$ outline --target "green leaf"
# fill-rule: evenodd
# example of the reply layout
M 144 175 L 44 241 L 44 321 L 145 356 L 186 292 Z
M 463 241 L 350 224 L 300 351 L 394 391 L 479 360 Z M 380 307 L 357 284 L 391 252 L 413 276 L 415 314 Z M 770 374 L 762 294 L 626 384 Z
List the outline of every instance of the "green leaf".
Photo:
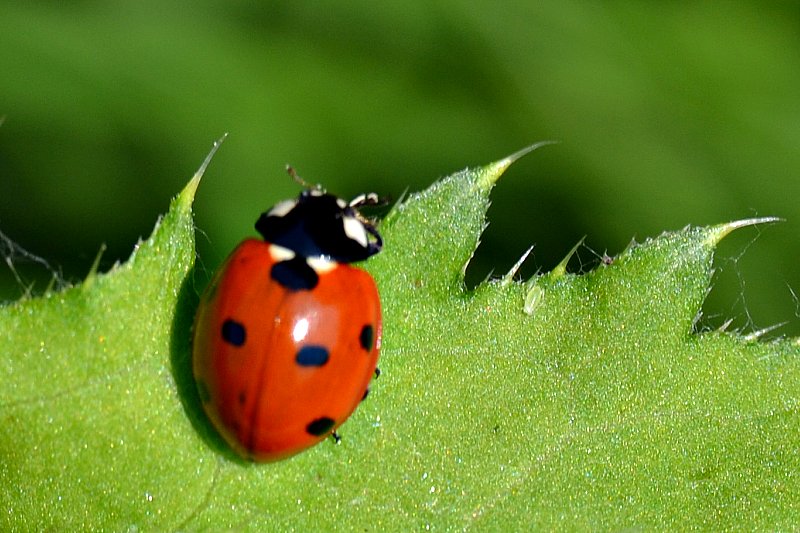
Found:
M 6 511 L 0 518 L 0 529 L 282 530 L 372 529 L 407 531 L 429 526 L 442 529 L 685 528 L 789 529 L 800 520 L 798 469 L 800 362 L 797 340 L 762 341 L 730 331 L 695 332 L 701 306 L 711 280 L 714 247 L 729 231 L 769 219 L 742 221 L 705 228 L 688 228 L 631 246 L 609 263 L 581 276 L 567 274 L 563 266 L 524 282 L 513 281 L 513 273 L 466 290 L 462 274 L 484 228 L 490 189 L 519 153 L 492 165 L 455 174 L 397 205 L 381 224 L 386 249 L 366 264 L 380 286 L 385 314 L 380 376 L 369 398 L 343 427 L 342 444 L 325 443 L 281 463 L 255 465 L 228 456 L 200 411 L 190 371 L 190 329 L 196 298 L 191 200 L 200 175 L 174 200 L 169 212 L 126 264 L 102 275 L 91 274 L 83 285 L 0 309 L 0 328 L 7 345 L 0 368 L 0 501 Z

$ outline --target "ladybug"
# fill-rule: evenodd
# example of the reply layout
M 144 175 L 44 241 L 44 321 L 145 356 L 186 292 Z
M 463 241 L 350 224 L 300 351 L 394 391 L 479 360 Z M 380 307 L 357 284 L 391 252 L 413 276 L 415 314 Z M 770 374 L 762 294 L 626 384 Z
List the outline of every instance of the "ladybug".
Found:
M 366 396 L 372 376 L 377 374 L 382 327 L 379 295 L 374 280 L 367 272 L 351 265 L 380 252 L 383 242 L 375 227 L 358 213 L 358 207 L 379 203 L 376 195 L 361 195 L 350 203 L 316 188 L 303 190 L 297 199 L 282 201 L 260 216 L 254 227 L 264 239 L 247 238 L 230 255 L 202 295 L 195 320 L 193 338 L 193 372 L 205 412 L 225 441 L 242 457 L 257 462 L 272 462 L 297 454 L 331 435 L 338 439 L 335 431 Z

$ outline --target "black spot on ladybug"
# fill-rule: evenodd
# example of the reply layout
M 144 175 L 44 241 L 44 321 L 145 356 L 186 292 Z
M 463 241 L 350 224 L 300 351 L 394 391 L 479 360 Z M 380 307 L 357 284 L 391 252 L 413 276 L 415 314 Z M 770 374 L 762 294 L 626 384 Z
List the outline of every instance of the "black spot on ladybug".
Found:
M 330 432 L 333 427 L 335 422 L 333 419 L 326 417 L 321 417 L 310 422 L 306 427 L 306 431 L 311 435 L 319 437 L 324 435 Z
M 237 399 L 240 405 L 244 405 L 246 401 L 246 395 L 245 391 L 240 391 L 240 392 Z
M 319 367 L 324 365 L 328 362 L 329 356 L 329 352 L 325 347 L 316 345 L 305 345 L 297 353 L 295 357 L 296 363 L 301 366 Z
M 294 258 L 276 263 L 273 266 L 270 274 L 271 278 L 285 288 L 294 291 L 311 290 L 316 287 L 319 281 L 319 277 L 312 267 L 308 265 L 305 259 L 299 256 L 295 256 Z
M 223 322 L 221 329 L 221 334 L 224 341 L 234 346 L 238 347 L 244 345 L 246 338 L 246 332 L 245 328 L 242 324 L 231 319 L 228 319 Z
M 360 401 L 362 401 L 362 402 L 368 397 L 370 390 L 368 387 L 367 389 L 365 389 L 364 393 Z
M 373 347 L 374 335 L 374 330 L 371 325 L 367 324 L 362 327 L 359 339 L 362 348 L 367 351 L 371 351 Z

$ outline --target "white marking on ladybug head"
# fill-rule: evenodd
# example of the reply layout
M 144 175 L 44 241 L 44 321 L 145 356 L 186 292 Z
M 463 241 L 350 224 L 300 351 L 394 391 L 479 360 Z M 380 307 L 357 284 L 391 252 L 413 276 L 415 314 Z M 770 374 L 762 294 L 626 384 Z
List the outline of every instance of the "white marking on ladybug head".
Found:
M 292 210 L 297 204 L 297 200 L 285 200 L 280 202 L 274 206 L 267 212 L 267 216 L 282 217 Z
M 306 260 L 307 264 L 319 275 L 321 275 L 331 271 L 337 266 L 337 262 L 325 257 L 315 256 L 317 257 L 307 257 Z
M 356 242 L 361 246 L 367 249 L 368 243 L 368 237 L 363 222 L 356 218 L 351 216 L 345 216 L 343 219 L 343 226 L 345 235 L 350 239 Z
M 278 262 L 290 260 L 296 256 L 295 252 L 287 248 L 274 244 L 270 244 L 269 249 L 270 255 L 273 261 L 277 263 Z
M 340 198 L 336 198 L 336 202 L 339 208 L 343 210 L 348 207 L 348 205 L 346 201 Z

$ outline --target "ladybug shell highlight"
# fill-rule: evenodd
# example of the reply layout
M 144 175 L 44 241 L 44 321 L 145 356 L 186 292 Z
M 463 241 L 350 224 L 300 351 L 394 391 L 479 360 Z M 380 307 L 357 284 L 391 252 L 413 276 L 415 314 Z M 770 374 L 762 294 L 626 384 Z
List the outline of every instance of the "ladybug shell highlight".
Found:
M 266 240 L 247 239 L 238 246 L 217 273 L 201 299 L 195 321 L 193 345 L 193 371 L 205 412 L 221 435 L 240 456 L 255 461 L 275 461 L 295 454 L 326 438 L 347 419 L 366 395 L 378 361 L 381 332 L 381 311 L 377 288 L 370 274 L 347 263 L 379 252 L 382 241 L 373 227 L 358 217 L 354 206 L 330 195 L 313 190 L 303 192 L 296 201 L 283 202 L 261 216 L 256 226 Z

